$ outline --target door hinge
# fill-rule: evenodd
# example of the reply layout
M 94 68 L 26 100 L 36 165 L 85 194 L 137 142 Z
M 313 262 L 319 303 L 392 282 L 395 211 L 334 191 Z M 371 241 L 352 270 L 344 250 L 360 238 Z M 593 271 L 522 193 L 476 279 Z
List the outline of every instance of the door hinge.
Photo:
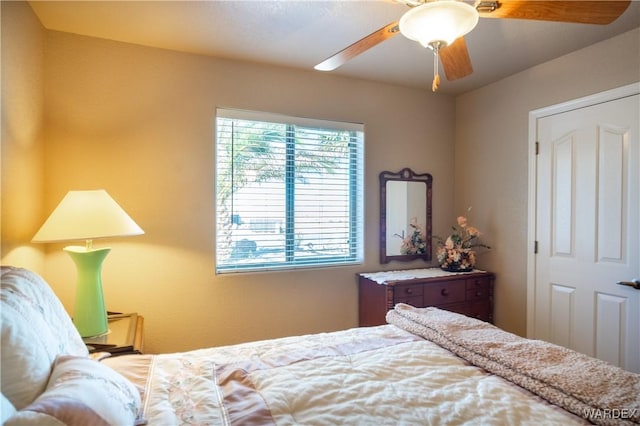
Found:
M 535 155 L 539 155 L 539 142 L 536 141 L 535 144 Z
M 538 252 L 538 241 L 535 241 L 534 244 L 534 254 L 537 254 Z

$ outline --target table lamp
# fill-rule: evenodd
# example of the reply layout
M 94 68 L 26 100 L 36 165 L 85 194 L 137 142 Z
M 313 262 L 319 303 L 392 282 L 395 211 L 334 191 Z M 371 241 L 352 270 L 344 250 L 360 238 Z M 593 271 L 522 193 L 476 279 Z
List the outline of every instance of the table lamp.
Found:
M 105 190 L 69 191 L 35 235 L 31 242 L 41 243 L 77 240 L 85 240 L 85 246 L 70 246 L 63 248 L 71 257 L 77 268 L 77 280 L 76 297 L 73 321 L 81 336 L 86 337 L 97 336 L 109 332 L 101 278 L 102 264 L 111 248 L 92 248 L 92 239 L 111 237 L 140 235 L 145 233 L 127 214 Z

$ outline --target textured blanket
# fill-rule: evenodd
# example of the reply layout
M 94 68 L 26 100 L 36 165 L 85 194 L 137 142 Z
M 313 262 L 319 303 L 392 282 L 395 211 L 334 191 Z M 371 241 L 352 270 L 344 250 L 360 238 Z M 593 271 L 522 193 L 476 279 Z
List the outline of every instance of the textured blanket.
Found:
M 599 360 L 547 342 L 526 339 L 504 331 L 490 324 L 457 314 L 435 308 L 417 308 L 399 303 L 395 308 L 387 313 L 387 322 L 432 341 L 449 350 L 469 362 L 490 372 L 503 377 L 555 404 L 594 423 L 603 425 L 640 424 L 640 375 L 629 372 Z

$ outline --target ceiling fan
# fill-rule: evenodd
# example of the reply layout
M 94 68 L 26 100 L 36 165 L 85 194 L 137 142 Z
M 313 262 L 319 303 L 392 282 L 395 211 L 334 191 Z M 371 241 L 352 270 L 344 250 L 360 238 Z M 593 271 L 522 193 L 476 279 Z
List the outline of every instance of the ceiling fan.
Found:
M 474 28 L 480 17 L 485 18 L 520 19 L 605 25 L 612 22 L 622 15 L 632 0 L 590 0 L 586 1 L 540 0 L 465 1 L 459 0 L 394 0 L 412 7 L 401 18 L 379 29 L 328 58 L 313 68 L 324 72 L 334 70 L 358 55 L 399 33 L 410 39 L 417 41 L 434 52 L 434 78 L 431 90 L 437 91 L 440 81 L 438 69 L 441 60 L 447 80 L 452 81 L 474 73 L 464 36 Z

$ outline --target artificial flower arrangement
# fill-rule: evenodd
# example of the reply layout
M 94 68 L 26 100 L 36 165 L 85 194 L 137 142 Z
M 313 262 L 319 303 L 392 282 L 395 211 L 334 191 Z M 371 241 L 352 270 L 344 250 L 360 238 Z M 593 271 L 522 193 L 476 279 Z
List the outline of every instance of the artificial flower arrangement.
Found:
M 452 226 L 453 232 L 445 239 L 435 236 L 434 237 L 440 246 L 436 253 L 436 257 L 441 268 L 448 271 L 470 271 L 474 268 L 476 261 L 476 254 L 473 248 L 480 247 L 490 249 L 490 247 L 480 242 L 479 238 L 481 234 L 478 229 L 468 224 L 467 218 L 460 215 L 457 219 L 457 225 Z
M 423 226 L 417 224 L 415 219 L 412 219 L 409 225 L 413 230 L 408 236 L 404 238 L 401 246 L 400 251 L 402 255 L 411 255 L 424 254 L 427 248 L 425 231 Z

